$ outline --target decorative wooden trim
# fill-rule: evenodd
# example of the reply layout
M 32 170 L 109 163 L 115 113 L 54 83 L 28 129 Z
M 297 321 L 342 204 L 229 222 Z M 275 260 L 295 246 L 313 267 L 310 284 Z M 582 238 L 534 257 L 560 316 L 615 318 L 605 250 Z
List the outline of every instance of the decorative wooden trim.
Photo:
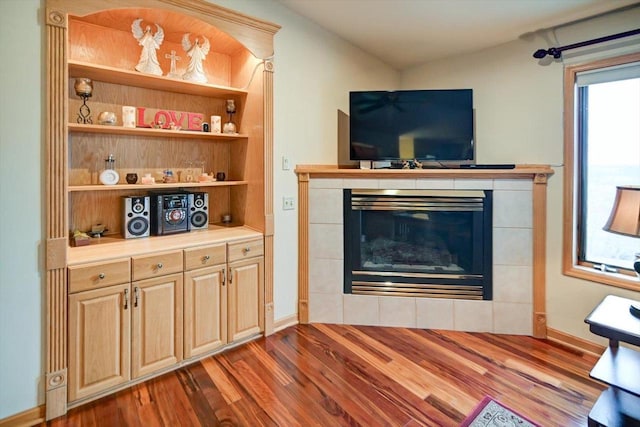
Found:
M 273 36 L 282 27 L 271 22 L 254 18 L 203 0 L 136 0 L 135 6 L 139 7 L 163 9 L 190 16 L 207 23 L 230 35 L 241 43 L 258 58 L 265 59 L 273 56 Z M 131 0 L 111 0 L 107 2 L 100 0 L 86 0 L 81 2 L 76 0 L 47 0 L 48 9 L 60 10 L 78 16 L 82 16 L 108 9 L 127 8 L 133 7 Z
M 6 418 L 0 420 L 0 427 L 28 427 L 40 424 L 45 421 L 45 406 L 41 405 L 30 409 L 26 410 Z
M 309 323 L 309 312 L 308 308 L 309 294 L 309 253 L 308 249 L 309 245 L 309 174 L 301 173 L 297 175 L 299 180 L 298 187 L 298 312 L 299 322 L 303 324 Z
M 67 253 L 68 239 L 65 237 L 61 237 L 57 238 L 49 239 L 46 242 L 46 269 L 51 270 L 65 268 L 67 264 Z
M 264 133 L 264 189 L 265 219 L 264 240 L 265 244 L 264 253 L 264 330 L 265 337 L 271 335 L 274 330 L 274 306 L 273 302 L 274 282 L 274 225 L 273 202 L 273 106 L 273 65 L 271 61 L 265 61 L 263 73 L 263 101 L 264 115 L 263 119 Z
M 277 321 L 274 322 L 274 332 L 278 332 L 279 331 L 298 324 L 299 322 L 297 313 L 277 320 Z
M 533 336 L 539 338 L 546 338 L 546 223 L 547 201 L 547 175 L 541 174 L 536 174 L 534 178 L 533 191 L 533 237 L 533 314 Z
M 547 339 L 556 342 L 576 348 L 594 355 L 599 356 L 605 351 L 606 347 L 578 337 L 568 334 L 552 328 L 547 328 Z
M 533 179 L 537 176 L 552 176 L 554 172 L 548 165 L 519 165 L 512 169 L 388 169 L 370 169 L 340 168 L 336 166 L 318 165 L 298 165 L 294 171 L 298 174 L 307 174 L 314 178 L 353 178 L 386 179 L 408 179 L 431 178 L 452 179 L 456 178 L 493 179 Z

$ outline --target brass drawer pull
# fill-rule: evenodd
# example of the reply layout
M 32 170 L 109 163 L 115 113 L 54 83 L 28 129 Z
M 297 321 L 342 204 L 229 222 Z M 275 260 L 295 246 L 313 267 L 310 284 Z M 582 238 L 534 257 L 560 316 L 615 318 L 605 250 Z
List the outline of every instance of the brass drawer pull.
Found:
M 206 262 L 210 260 L 210 256 L 209 255 L 206 255 L 203 257 L 203 261 Z
M 247 248 L 246 246 L 243 250 L 244 254 L 248 254 L 246 253 L 250 252 L 251 248 L 247 246 Z
M 162 263 L 158 263 L 157 265 L 157 269 L 161 269 L 163 268 L 163 264 Z
M 101 280 L 102 280 L 106 277 L 104 273 L 99 273 L 98 275 L 98 279 Z

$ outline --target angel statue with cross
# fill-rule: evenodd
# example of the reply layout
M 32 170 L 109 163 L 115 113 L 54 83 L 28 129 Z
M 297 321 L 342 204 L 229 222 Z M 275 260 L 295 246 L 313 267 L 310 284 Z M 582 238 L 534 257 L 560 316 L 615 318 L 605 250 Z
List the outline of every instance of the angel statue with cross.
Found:
M 191 33 L 185 33 L 182 39 L 182 46 L 190 58 L 190 61 L 185 72 L 182 77 L 185 80 L 203 83 L 207 83 L 207 78 L 204 72 L 203 66 L 203 62 L 210 49 L 210 42 L 206 37 L 202 36 L 202 40 L 200 40 L 196 37 L 194 44 L 192 45 L 189 38 Z
M 142 18 L 135 19 L 131 27 L 134 37 L 142 47 L 140 58 L 138 63 L 135 67 L 136 70 L 142 73 L 157 75 L 162 75 L 163 73 L 160 67 L 156 52 L 158 50 L 164 39 L 164 30 L 157 24 L 155 24 L 157 29 L 156 33 L 152 35 L 151 30 L 151 26 L 147 25 L 144 31 L 143 31 L 141 26 Z

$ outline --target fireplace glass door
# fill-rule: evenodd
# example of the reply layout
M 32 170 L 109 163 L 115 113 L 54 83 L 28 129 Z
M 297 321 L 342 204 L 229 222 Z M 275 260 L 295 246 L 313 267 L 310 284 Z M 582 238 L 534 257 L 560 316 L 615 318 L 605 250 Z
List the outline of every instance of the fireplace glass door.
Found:
M 441 190 L 355 190 L 344 190 L 345 248 L 345 292 L 363 294 L 487 299 L 491 299 L 491 191 Z

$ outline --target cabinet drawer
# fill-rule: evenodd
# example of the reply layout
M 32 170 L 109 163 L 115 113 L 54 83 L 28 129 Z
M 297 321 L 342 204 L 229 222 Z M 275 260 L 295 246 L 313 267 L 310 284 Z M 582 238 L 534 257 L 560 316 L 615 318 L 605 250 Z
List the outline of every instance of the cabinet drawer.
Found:
M 263 255 L 264 253 L 263 239 L 262 238 L 258 239 L 250 240 L 240 242 L 230 243 L 228 245 L 228 261 L 231 262 Z
M 193 248 L 185 249 L 184 252 L 184 270 L 187 271 L 226 263 L 226 244 L 219 244 L 217 245 L 213 245 Z
M 68 267 L 68 273 L 69 293 L 73 293 L 87 290 L 100 288 L 117 284 L 130 283 L 130 258 L 123 258 L 109 262 L 101 262 Z
M 176 251 L 159 253 L 143 256 L 136 256 L 132 258 L 132 280 L 135 281 L 143 279 L 161 276 L 168 274 L 175 273 L 183 271 L 183 255 L 181 249 Z

